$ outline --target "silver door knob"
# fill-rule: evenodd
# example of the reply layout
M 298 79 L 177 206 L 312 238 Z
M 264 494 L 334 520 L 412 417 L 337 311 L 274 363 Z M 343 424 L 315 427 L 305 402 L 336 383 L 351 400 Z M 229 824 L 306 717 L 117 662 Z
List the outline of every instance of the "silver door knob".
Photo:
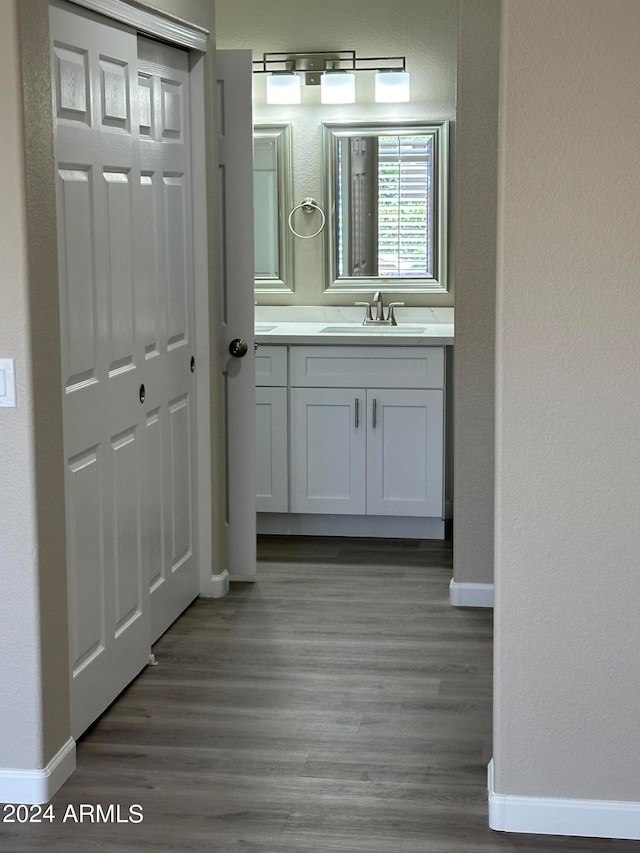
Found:
M 246 341 L 242 338 L 238 338 L 231 341 L 229 345 L 229 351 L 232 356 L 238 358 L 242 358 L 247 354 L 248 350 L 248 345 Z

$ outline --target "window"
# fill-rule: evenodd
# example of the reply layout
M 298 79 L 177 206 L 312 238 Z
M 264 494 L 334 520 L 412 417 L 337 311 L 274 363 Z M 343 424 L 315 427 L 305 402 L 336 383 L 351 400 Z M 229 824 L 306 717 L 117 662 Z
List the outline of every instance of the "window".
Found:
M 433 140 L 431 136 L 379 136 L 378 141 L 378 172 L 377 257 L 378 275 L 386 277 L 427 277 L 432 275 L 433 249 L 433 198 L 431 177 L 433 160 L 432 154 Z

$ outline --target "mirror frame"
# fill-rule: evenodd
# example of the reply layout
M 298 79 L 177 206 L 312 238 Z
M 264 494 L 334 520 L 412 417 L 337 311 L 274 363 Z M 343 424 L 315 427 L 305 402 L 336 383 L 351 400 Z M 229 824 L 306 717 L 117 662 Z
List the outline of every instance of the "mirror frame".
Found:
M 254 290 L 261 292 L 294 292 L 294 265 L 293 242 L 287 224 L 289 212 L 293 205 L 292 128 L 291 123 L 271 123 L 267 124 L 257 123 L 253 129 L 253 138 L 270 139 L 275 140 L 276 145 L 278 229 L 278 263 L 279 277 L 254 276 Z
M 323 123 L 323 155 L 326 223 L 325 232 L 325 292 L 356 292 L 384 288 L 390 293 L 444 293 L 448 291 L 448 205 L 449 183 L 449 121 L 432 122 L 358 123 Z M 364 135 L 415 135 L 419 134 L 430 135 L 434 137 L 434 206 L 435 214 L 433 255 L 434 268 L 432 277 L 415 278 L 366 276 L 338 276 L 337 215 L 338 183 L 337 156 L 337 142 L 341 139 Z

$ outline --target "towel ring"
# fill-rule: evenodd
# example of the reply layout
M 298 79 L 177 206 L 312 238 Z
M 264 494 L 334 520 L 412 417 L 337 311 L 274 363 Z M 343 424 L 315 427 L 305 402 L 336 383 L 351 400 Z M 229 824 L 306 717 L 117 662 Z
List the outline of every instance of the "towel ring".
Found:
M 299 204 L 292 209 L 288 218 L 288 225 L 293 234 L 302 239 L 310 239 L 319 235 L 325 226 L 326 218 L 324 213 L 312 197 L 307 197 Z M 295 230 L 292 223 L 293 215 L 298 209 L 302 209 L 304 213 L 309 214 L 316 210 L 320 213 L 322 220 L 319 228 L 314 233 L 307 235 L 301 234 Z

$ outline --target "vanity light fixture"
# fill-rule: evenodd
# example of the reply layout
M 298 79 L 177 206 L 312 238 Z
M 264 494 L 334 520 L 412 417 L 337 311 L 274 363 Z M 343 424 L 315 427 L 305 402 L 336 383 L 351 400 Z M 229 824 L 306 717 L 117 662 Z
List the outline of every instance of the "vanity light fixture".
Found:
M 387 102 L 407 102 L 410 96 L 409 74 L 406 70 L 406 60 L 405 56 L 389 57 L 358 57 L 355 50 L 338 50 L 334 51 L 288 52 L 265 52 L 261 59 L 253 62 L 254 74 L 267 74 L 267 104 L 292 104 L 301 102 L 301 84 L 312 86 L 320 85 L 321 91 L 321 103 L 326 104 L 355 103 L 355 74 L 361 72 L 375 73 L 375 101 L 380 103 Z

